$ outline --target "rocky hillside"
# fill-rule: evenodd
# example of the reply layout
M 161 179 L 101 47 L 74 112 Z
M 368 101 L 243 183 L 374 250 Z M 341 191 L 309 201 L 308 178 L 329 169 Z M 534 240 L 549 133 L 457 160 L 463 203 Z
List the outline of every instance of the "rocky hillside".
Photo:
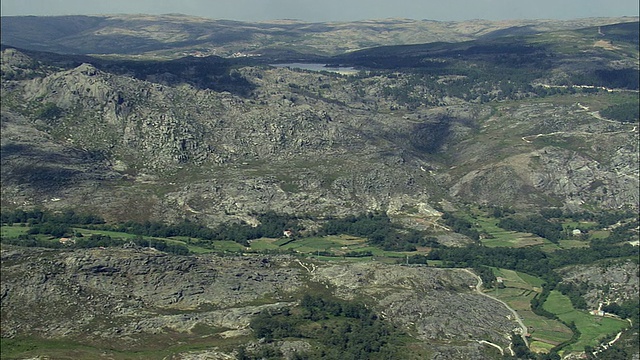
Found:
M 254 97 L 249 99 L 229 93 L 198 89 L 190 86 L 171 86 L 105 73 L 86 63 L 76 68 L 29 80 L 14 82 L 15 87 L 6 91 L 3 119 L 3 197 L 14 204 L 31 199 L 41 203 L 57 197 L 60 204 L 81 203 L 89 207 L 107 205 L 107 211 L 124 219 L 145 208 L 165 219 L 191 213 L 204 217 L 222 213 L 234 214 L 271 209 L 287 212 L 313 212 L 330 213 L 379 208 L 411 192 L 415 202 L 425 202 L 436 181 L 419 169 L 426 162 L 403 155 L 403 151 L 376 132 L 387 126 L 383 116 L 370 117 L 367 111 L 336 101 L 326 101 L 294 92 L 291 85 L 312 81 L 338 87 L 345 92 L 352 86 L 345 79 L 324 75 L 301 74 L 284 69 L 241 68 L 237 73 L 250 79 L 256 86 Z M 103 196 L 112 199 L 105 203 Z
M 590 309 L 597 309 L 603 305 L 614 303 L 623 303 L 626 301 L 632 301 L 637 297 L 640 292 L 640 279 L 637 270 L 638 264 L 631 261 L 611 261 L 606 263 L 587 266 L 576 266 L 564 269 L 563 274 L 564 282 L 583 288 L 585 293 L 583 296 Z
M 463 353 L 474 359 L 482 359 L 496 351 L 495 346 L 506 348 L 509 344 L 509 334 L 518 327 L 505 305 L 474 292 L 477 278 L 462 270 L 365 263 L 360 264 L 316 263 L 287 256 L 225 257 L 210 255 L 184 257 L 168 255 L 141 249 L 60 251 L 29 250 L 2 246 L 2 338 L 28 335 L 46 339 L 64 339 L 72 344 L 82 343 L 77 354 L 86 357 L 97 351 L 103 351 L 103 356 L 125 356 L 135 351 L 145 351 L 153 358 L 170 349 L 175 359 L 194 357 L 194 351 L 180 351 L 179 343 L 206 343 L 209 350 L 195 354 L 209 358 L 231 358 L 238 348 L 258 346 L 249 326 L 250 319 L 264 310 L 276 312 L 296 304 L 304 294 L 319 292 L 347 300 L 363 301 L 388 322 L 411 334 L 416 345 L 428 349 L 431 358 L 454 359 Z M 283 341 L 277 344 L 284 353 L 306 348 L 310 344 Z M 493 343 L 484 346 L 481 341 Z
M 638 208 L 638 123 L 625 123 L 602 117 L 598 111 L 613 103 L 635 101 L 637 90 L 590 94 L 572 94 L 558 85 L 561 96 L 543 96 L 529 83 L 505 96 L 501 78 L 469 88 L 460 87 L 470 76 L 434 75 L 372 71 L 355 76 L 228 63 L 214 58 L 150 64 L 145 68 L 132 63 L 70 58 L 51 60 L 40 54 L 5 48 L 2 54 L 2 204 L 8 206 L 78 207 L 99 213 L 112 220 L 190 218 L 212 223 L 267 210 L 325 216 L 379 210 L 399 213 L 403 209 L 418 209 L 426 217 L 445 203 L 472 202 L 513 206 L 524 209 L 541 206 L 618 208 Z

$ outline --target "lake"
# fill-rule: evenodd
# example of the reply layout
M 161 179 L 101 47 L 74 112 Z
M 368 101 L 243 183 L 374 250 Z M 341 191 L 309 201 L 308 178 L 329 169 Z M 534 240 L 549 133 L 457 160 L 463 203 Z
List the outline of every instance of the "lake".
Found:
M 352 67 L 342 67 L 326 66 L 325 64 L 315 63 L 285 63 L 283 64 L 270 64 L 271 66 L 278 67 L 284 67 L 288 68 L 315 71 L 325 71 L 337 73 L 344 75 L 350 75 L 355 74 L 360 71 Z

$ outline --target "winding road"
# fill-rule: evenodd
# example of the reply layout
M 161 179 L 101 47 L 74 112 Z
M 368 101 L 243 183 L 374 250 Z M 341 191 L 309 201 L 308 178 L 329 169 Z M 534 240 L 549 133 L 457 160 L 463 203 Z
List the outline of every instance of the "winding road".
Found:
M 515 319 L 519 325 L 522 331 L 522 337 L 526 345 L 529 346 L 528 341 L 525 335 L 529 333 L 527 328 L 518 314 L 515 310 L 511 308 L 508 304 L 501 300 L 485 293 L 482 290 L 483 281 L 478 275 L 467 269 L 460 269 L 466 272 L 477 278 L 478 282 L 475 288 L 476 292 L 481 295 L 501 303 L 513 314 Z
M 551 136 L 563 134 L 591 136 L 595 134 L 593 133 L 581 131 L 556 131 L 558 132 L 546 133 L 539 133 L 541 134 L 523 136 L 521 139 L 526 143 L 530 143 L 539 137 L 547 136 Z M 597 119 L 601 121 L 613 123 L 619 125 L 621 122 L 617 121 L 604 118 L 599 114 L 599 111 L 588 112 L 590 115 Z M 636 132 L 638 126 L 634 126 L 632 130 L 613 131 L 604 133 L 601 134 L 616 134 L 628 132 Z M 577 106 L 581 109 L 585 111 L 589 111 L 589 107 L 583 105 L 577 102 Z

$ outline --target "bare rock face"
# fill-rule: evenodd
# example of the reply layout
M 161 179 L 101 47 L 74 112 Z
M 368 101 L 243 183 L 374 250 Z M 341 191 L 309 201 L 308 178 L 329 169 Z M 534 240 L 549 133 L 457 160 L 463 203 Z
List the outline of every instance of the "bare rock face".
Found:
M 502 118 L 492 117 L 484 122 L 485 134 L 476 135 L 477 142 L 468 140 L 456 146 L 458 161 L 464 170 L 455 170 L 450 193 L 454 198 L 462 198 L 485 204 L 500 204 L 510 206 L 528 204 L 542 206 L 553 204 L 575 210 L 587 205 L 612 209 L 637 208 L 640 200 L 639 185 L 638 128 L 602 118 L 597 112 L 590 112 L 578 103 L 571 106 L 554 106 L 550 104 L 524 105 L 503 108 L 504 114 Z M 487 136 L 493 140 L 497 136 L 508 139 L 509 146 L 496 146 L 495 142 L 485 141 Z
M 176 65 L 182 70 L 166 80 L 161 69 L 145 75 L 123 65 L 88 64 L 44 65 L 9 47 L 3 50 L 3 72 L 32 71 L 29 76 L 2 79 L 2 203 L 9 206 L 82 207 L 112 220 L 176 220 L 188 218 L 211 224 L 234 220 L 267 210 L 298 214 L 339 215 L 410 208 L 431 208 L 444 200 L 453 204 L 460 201 L 506 205 L 527 209 L 550 206 L 574 209 L 586 205 L 610 209 L 639 208 L 637 128 L 606 119 L 580 104 L 527 103 L 501 106 L 496 114 L 490 106 L 460 100 L 406 103 L 391 95 L 394 88 L 405 87 L 426 99 L 435 95 L 408 75 L 353 77 L 297 71 L 284 68 L 246 67 L 230 70 L 226 77 L 197 76 L 199 70 L 224 66 L 214 61 L 198 68 L 191 60 Z
M 387 319 L 417 333 L 418 338 L 428 341 L 440 341 L 444 339 L 451 342 L 481 339 L 506 346 L 510 343 L 509 334 L 518 326 L 514 321 L 509 320 L 511 312 L 500 303 L 489 300 L 484 296 L 475 293 L 476 278 L 462 270 L 437 269 L 424 267 L 385 266 L 378 264 L 357 264 L 325 266 L 310 269 L 312 278 L 335 289 L 335 293 L 342 297 L 351 298 L 364 294 L 376 299 L 376 309 Z
M 87 326 L 98 335 L 115 331 L 129 333 L 162 331 L 165 327 L 178 331 L 188 331 L 199 322 L 222 328 L 236 329 L 246 327 L 250 316 L 261 311 L 261 307 L 244 306 L 266 295 L 273 297 L 273 304 L 268 306 L 283 307 L 289 298 L 283 296 L 296 290 L 300 281 L 298 271 L 260 258 L 218 257 L 177 257 L 151 251 L 119 250 L 91 250 L 76 252 L 29 251 L 26 255 L 21 251 L 3 250 L 3 271 L 2 278 L 3 322 L 3 336 L 12 336 L 22 333 L 39 334 L 43 336 L 61 336 L 78 334 Z M 118 329 L 109 325 L 94 327 L 92 320 L 97 318 L 115 320 L 130 319 Z M 193 316 L 169 315 L 173 313 L 197 313 Z M 233 310 L 205 312 L 201 309 L 225 309 Z M 63 314 L 58 314 L 59 309 L 64 309 Z M 279 304 L 278 299 L 286 301 Z
M 582 286 L 586 284 L 587 291 L 584 297 L 590 309 L 598 309 L 601 304 L 608 304 L 614 302 L 620 303 L 637 298 L 640 290 L 640 278 L 638 272 L 638 264 L 630 260 L 624 261 L 609 262 L 593 265 L 582 265 L 569 267 L 562 270 L 563 278 L 563 282 L 571 283 L 577 286 Z
M 34 202 L 42 204 L 48 199 L 58 199 L 54 207 L 80 203 L 101 213 L 110 219 L 131 219 L 144 212 L 151 218 L 171 220 L 191 215 L 210 223 L 224 221 L 228 214 L 242 215 L 267 209 L 293 213 L 341 214 L 386 209 L 392 201 L 400 199 L 414 203 L 428 201 L 437 185 L 433 177 L 420 169 L 424 161 L 409 160 L 403 150 L 374 138 L 384 119 L 370 120 L 366 112 L 354 112 L 348 107 L 293 93 L 290 84 L 304 83 L 318 78 L 284 69 L 263 70 L 249 69 L 237 75 L 249 78 L 257 85 L 253 99 L 186 85 L 165 85 L 112 74 L 86 63 L 67 70 L 51 71 L 45 75 L 14 83 L 14 88 L 3 88 L 14 110 L 27 103 L 22 114 L 3 109 L 3 148 L 30 147 L 32 152 L 3 152 L 3 169 L 18 167 L 21 171 L 8 171 L 2 176 L 4 202 L 12 204 Z M 28 169 L 45 156 L 51 158 L 51 171 L 61 172 L 57 188 L 48 188 L 34 180 Z M 55 163 L 59 153 L 75 153 L 93 162 L 96 168 L 70 168 L 66 162 Z M 344 79 L 321 75 L 322 83 L 348 88 Z M 104 172 L 102 186 L 92 179 L 97 170 Z M 6 50 L 6 57 L 13 57 L 13 52 Z M 143 208 L 151 211 L 125 211 Z

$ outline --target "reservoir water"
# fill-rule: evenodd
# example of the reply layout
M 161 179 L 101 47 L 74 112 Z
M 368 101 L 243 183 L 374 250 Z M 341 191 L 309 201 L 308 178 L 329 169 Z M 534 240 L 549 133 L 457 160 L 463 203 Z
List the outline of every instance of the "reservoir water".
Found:
M 324 64 L 316 63 L 285 63 L 283 64 L 270 64 L 271 66 L 278 67 L 284 67 L 288 68 L 315 71 L 327 71 L 337 73 L 344 75 L 348 75 L 355 74 L 360 71 L 352 67 L 340 67 L 328 66 Z

